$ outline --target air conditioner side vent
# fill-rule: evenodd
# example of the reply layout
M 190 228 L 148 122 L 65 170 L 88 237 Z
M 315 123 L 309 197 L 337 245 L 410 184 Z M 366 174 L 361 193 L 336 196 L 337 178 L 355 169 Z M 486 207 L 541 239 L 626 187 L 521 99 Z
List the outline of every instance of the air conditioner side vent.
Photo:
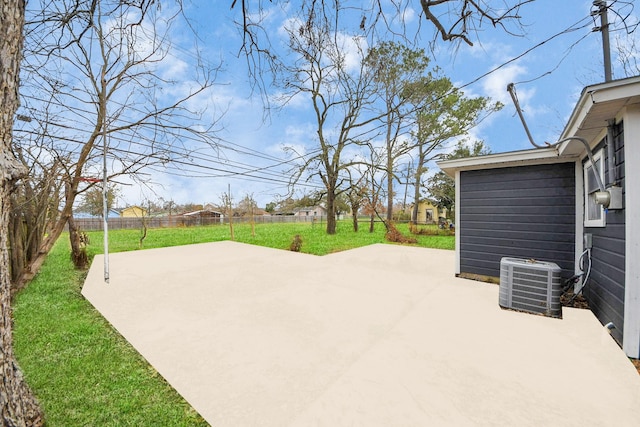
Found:
M 560 301 L 562 286 L 560 274 L 562 269 L 555 263 L 525 259 L 506 257 L 501 259 L 500 268 L 500 282 L 499 303 L 501 307 L 533 313 L 542 314 L 553 317 L 561 317 L 562 306 Z

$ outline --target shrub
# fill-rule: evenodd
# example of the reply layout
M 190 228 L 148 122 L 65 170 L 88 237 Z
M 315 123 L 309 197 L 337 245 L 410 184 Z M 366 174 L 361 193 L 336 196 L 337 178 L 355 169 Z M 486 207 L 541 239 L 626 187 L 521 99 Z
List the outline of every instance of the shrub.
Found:
M 292 251 L 296 252 L 300 252 L 302 245 L 302 239 L 300 235 L 296 234 L 293 239 L 289 248 L 291 252 Z

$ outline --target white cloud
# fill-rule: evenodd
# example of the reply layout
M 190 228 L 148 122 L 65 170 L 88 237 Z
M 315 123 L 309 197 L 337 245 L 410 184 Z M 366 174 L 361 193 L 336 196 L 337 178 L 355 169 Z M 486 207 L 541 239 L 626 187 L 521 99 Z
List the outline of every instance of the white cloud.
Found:
M 363 37 L 348 35 L 344 33 L 338 33 L 336 38 L 337 42 L 337 47 L 339 51 L 343 56 L 345 64 L 346 71 L 350 73 L 358 71 L 360 67 L 363 57 L 368 48 L 367 40 Z
M 288 125 L 284 127 L 284 134 L 280 143 L 282 147 L 287 147 L 298 155 L 307 155 L 307 148 L 311 145 L 315 145 L 315 141 L 317 140 L 317 135 L 316 130 L 311 123 L 306 123 L 302 124 Z
M 162 78 L 166 80 L 181 81 L 187 76 L 188 70 L 193 68 L 186 61 L 175 56 L 171 55 L 166 57 L 159 66 L 160 70 L 159 74 L 160 74 Z
M 409 24 L 415 22 L 417 15 L 415 9 L 414 9 L 410 7 L 405 7 L 407 8 L 404 8 L 401 14 L 401 18 L 403 23 L 405 24 Z
M 518 80 L 518 78 L 527 72 L 526 68 L 517 64 L 512 64 L 495 71 L 482 80 L 482 86 L 484 93 L 493 100 L 501 102 L 506 105 L 513 103 L 507 89 L 507 85 Z M 517 90 L 518 98 L 522 106 L 527 105 L 535 93 L 535 89 L 529 89 L 518 87 Z

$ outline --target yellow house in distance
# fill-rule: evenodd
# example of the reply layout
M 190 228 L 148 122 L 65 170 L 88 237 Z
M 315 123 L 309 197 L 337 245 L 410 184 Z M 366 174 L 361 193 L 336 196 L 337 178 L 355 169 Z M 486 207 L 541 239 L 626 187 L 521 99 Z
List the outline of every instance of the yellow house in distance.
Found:
M 418 209 L 417 216 L 416 220 L 418 224 L 422 224 L 437 223 L 440 217 L 446 217 L 447 213 L 447 208 L 439 208 L 435 206 L 431 202 L 427 200 L 423 200 L 418 203 Z
M 148 216 L 147 210 L 138 206 L 133 205 L 135 206 L 130 206 L 121 210 L 120 213 L 120 217 L 133 218 L 140 218 Z

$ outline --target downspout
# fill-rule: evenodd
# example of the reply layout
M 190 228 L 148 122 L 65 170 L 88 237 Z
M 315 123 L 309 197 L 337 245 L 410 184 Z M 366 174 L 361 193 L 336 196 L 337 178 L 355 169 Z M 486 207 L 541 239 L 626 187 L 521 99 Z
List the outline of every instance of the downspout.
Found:
M 617 182 L 617 175 L 615 165 L 615 155 L 614 138 L 614 134 L 613 129 L 615 125 L 615 120 L 609 120 L 607 130 L 607 161 L 608 171 L 607 175 L 608 179 L 608 186 L 615 185 Z

